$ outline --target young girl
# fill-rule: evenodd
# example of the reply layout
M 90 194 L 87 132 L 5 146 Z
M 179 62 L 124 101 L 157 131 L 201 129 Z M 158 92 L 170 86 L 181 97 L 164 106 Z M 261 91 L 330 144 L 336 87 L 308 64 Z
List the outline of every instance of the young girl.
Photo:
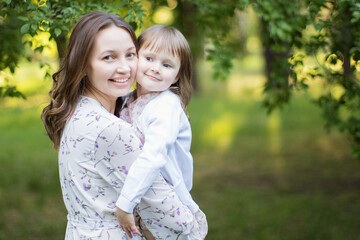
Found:
M 189 192 L 192 187 L 193 165 L 193 159 L 190 153 L 191 137 L 191 128 L 184 110 L 190 101 L 192 87 L 191 82 L 192 72 L 190 48 L 184 36 L 176 29 L 161 25 L 156 25 L 144 31 L 139 37 L 139 57 L 136 79 L 138 88 L 128 96 L 119 117 L 134 125 L 142 135 L 143 151 L 130 169 L 119 199 L 116 204 L 120 209 L 124 211 L 119 220 L 121 224 L 126 225 L 126 213 L 132 213 L 135 206 L 149 188 L 159 172 L 174 190 L 183 204 L 187 206 L 195 216 L 194 227 L 188 239 L 204 239 L 207 233 L 207 224 L 205 215 L 194 201 Z M 143 223 L 152 222 L 147 218 L 142 218 Z M 156 239 L 156 232 L 149 228 Z
M 75 26 L 70 37 L 67 47 L 67 53 L 58 72 L 54 74 L 53 86 L 49 94 L 51 99 L 50 104 L 43 109 L 42 118 L 49 137 L 53 141 L 55 148 L 59 150 L 59 175 L 64 202 L 68 213 L 68 221 L 65 239 L 120 240 L 128 239 L 123 226 L 118 224 L 115 204 L 119 196 L 129 169 L 141 152 L 142 146 L 135 130 L 126 122 L 113 115 L 118 97 L 125 96 L 134 82 L 138 60 L 137 55 L 138 46 L 135 34 L 129 24 L 119 17 L 99 11 L 84 15 Z M 172 222 L 166 222 L 167 228 L 161 228 L 154 222 L 148 224 L 150 228 L 155 229 L 160 228 L 163 234 L 174 239 L 183 233 L 190 232 L 192 225 L 192 215 L 187 216 L 188 209 L 177 199 L 168 199 L 182 215 L 172 215 Z M 167 203 L 167 199 L 162 198 L 158 189 L 167 192 L 170 196 L 175 194 L 159 173 L 149 190 L 142 199 Z M 172 209 L 160 204 L 154 213 L 145 200 L 138 204 L 143 210 L 138 212 L 141 218 L 145 218 L 150 215 L 155 219 L 163 218 L 164 213 L 168 213 Z M 134 228 L 130 230 L 141 236 L 138 229 Z M 145 239 L 136 235 L 134 239 Z M 190 224 L 179 224 L 187 221 Z

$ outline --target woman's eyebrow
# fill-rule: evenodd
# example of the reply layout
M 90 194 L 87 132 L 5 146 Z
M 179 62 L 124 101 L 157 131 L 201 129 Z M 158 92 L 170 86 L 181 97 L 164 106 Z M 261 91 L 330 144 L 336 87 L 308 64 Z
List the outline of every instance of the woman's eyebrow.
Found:
M 103 50 L 105 51 L 101 52 L 101 55 L 108 53 L 113 54 L 118 52 L 118 51 L 111 49 L 106 49 L 108 50 Z M 129 48 L 125 50 L 127 52 L 134 49 L 135 51 L 135 47 L 129 47 Z

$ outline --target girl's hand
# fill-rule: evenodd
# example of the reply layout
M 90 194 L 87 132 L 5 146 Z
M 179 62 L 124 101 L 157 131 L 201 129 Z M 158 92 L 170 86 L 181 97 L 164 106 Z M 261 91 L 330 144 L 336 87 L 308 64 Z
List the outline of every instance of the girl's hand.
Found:
M 117 207 L 116 208 L 116 213 L 118 221 L 122 230 L 126 232 L 127 235 L 131 238 L 132 238 L 132 232 L 140 236 L 141 236 L 141 233 L 140 233 L 138 228 L 140 228 L 135 225 L 135 221 L 134 216 L 132 213 L 128 213 L 124 211 Z

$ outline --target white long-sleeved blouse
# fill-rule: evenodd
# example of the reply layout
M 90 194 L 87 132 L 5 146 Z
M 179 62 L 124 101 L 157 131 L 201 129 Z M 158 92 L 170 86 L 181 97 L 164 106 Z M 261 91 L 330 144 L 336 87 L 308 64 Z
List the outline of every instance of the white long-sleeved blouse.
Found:
M 192 198 L 189 191 L 191 190 L 193 178 L 193 159 L 190 152 L 191 142 L 191 127 L 187 116 L 182 108 L 180 100 L 178 96 L 169 90 L 159 93 L 151 93 L 138 97 L 134 102 L 132 93 L 127 101 L 126 106 L 120 113 L 121 118 L 133 124 L 143 136 L 143 151 L 139 156 L 130 169 L 119 198 L 116 205 L 125 211 L 132 212 L 134 208 L 144 194 L 149 188 L 154 179 L 160 172 L 177 194 L 184 205 L 188 206 L 194 214 L 199 208 Z

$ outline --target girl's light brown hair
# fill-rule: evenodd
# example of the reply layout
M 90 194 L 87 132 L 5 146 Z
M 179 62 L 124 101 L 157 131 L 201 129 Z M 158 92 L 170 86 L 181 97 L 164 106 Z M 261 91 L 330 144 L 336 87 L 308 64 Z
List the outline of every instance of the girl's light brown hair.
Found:
M 46 130 L 56 149 L 58 149 L 60 144 L 61 136 L 67 120 L 71 117 L 74 112 L 77 102 L 79 98 L 89 86 L 88 80 L 86 76 L 87 61 L 92 50 L 96 34 L 101 30 L 111 26 L 116 26 L 125 30 L 130 34 L 136 48 L 138 50 L 138 45 L 136 40 L 136 36 L 131 26 L 120 17 L 100 11 L 94 11 L 83 16 L 74 27 L 67 46 L 67 52 L 61 63 L 60 68 L 53 76 L 53 85 L 49 93 L 50 99 L 50 104 L 43 109 L 41 117 Z
M 149 49 L 156 52 L 163 51 L 167 51 L 170 55 L 176 56 L 180 58 L 180 67 L 179 72 L 177 76 L 178 80 L 176 83 L 171 85 L 170 90 L 176 94 L 180 97 L 184 110 L 186 108 L 190 101 L 192 93 L 192 57 L 190 48 L 188 42 L 180 31 L 172 27 L 161 25 L 155 25 L 142 32 L 138 39 L 139 44 L 139 48 Z

